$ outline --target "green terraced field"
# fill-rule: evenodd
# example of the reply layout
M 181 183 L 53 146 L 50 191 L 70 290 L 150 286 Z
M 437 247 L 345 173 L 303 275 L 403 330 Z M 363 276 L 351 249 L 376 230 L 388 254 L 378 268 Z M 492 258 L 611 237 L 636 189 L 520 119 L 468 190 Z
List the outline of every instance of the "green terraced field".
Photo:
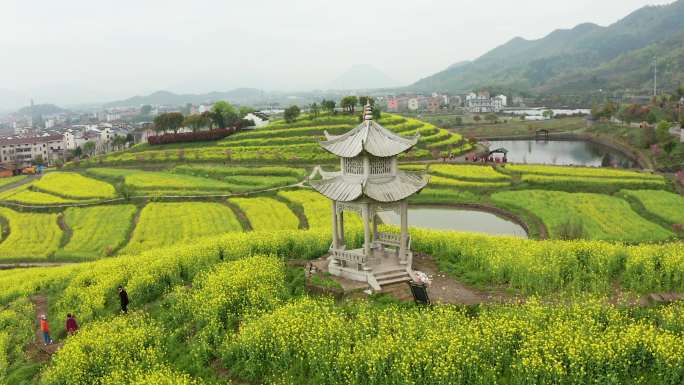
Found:
M 107 205 L 83 208 L 68 208 L 64 214 L 64 221 L 72 233 L 68 243 L 55 254 L 57 258 L 68 258 L 89 259 L 113 255 L 116 250 L 125 245 L 129 232 L 133 225 L 133 219 L 138 207 L 131 205 Z
M 21 260 L 44 259 L 50 256 L 59 248 L 62 232 L 58 225 L 57 218 L 57 214 L 29 213 L 21 213 L 5 208 L 0 208 L 0 214 L 9 224 L 9 235 L 0 245 L 0 260 Z
M 660 190 L 622 190 L 621 195 L 634 199 L 641 203 L 646 210 L 652 214 L 657 216 L 672 224 L 684 224 L 684 197 L 678 194 Z
M 211 235 L 218 235 L 227 232 L 242 231 L 242 227 L 231 209 L 225 205 L 218 203 L 188 202 L 186 203 L 151 203 L 144 206 L 130 242 L 119 254 L 132 254 L 177 243 L 190 242 L 198 238 Z
M 116 197 L 116 192 L 114 188 L 111 184 L 70 172 L 52 172 L 43 176 L 38 180 L 30 184 L 38 191 L 66 198 L 79 199 L 107 199 Z
M 673 238 L 674 234 L 669 230 L 646 220 L 633 211 L 628 202 L 622 199 L 606 195 L 587 193 L 569 193 L 557 191 L 536 190 L 502 192 L 493 194 L 491 198 L 496 203 L 519 208 L 530 212 L 540 218 L 549 230 L 551 236 L 557 238 L 562 236 L 560 230 L 564 224 L 574 221 L 578 221 L 582 224 L 585 238 L 603 240 L 635 242 L 650 241 L 660 241 Z
M 239 207 L 245 214 L 251 226 L 254 231 L 296 230 L 299 226 L 299 220 L 295 214 L 290 210 L 286 204 L 277 200 L 270 198 L 232 198 L 228 201 Z

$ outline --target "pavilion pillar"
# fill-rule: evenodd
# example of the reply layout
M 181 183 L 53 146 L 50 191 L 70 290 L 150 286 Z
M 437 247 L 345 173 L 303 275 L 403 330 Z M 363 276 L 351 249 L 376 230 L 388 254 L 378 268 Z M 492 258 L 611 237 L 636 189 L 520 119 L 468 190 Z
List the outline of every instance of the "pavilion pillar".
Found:
M 333 237 L 332 248 L 335 249 L 339 249 L 338 229 L 337 212 L 337 204 L 335 200 L 332 200 L 332 239 Z
M 370 258 L 371 254 L 371 238 L 369 220 L 370 220 L 369 215 L 369 206 L 367 202 L 362 205 L 362 218 L 364 226 L 364 254 L 366 258 Z
M 372 235 L 373 241 L 377 241 L 378 237 L 378 217 L 376 213 L 374 213 L 373 216 L 373 237 Z
M 346 245 L 344 227 L 344 212 L 342 209 L 339 213 L 339 219 L 338 217 L 339 227 L 339 237 L 338 244 L 342 247 Z
M 406 198 L 400 202 L 400 216 L 401 220 L 400 231 L 400 238 L 399 259 L 400 263 L 407 263 L 407 250 L 408 236 L 407 213 L 407 208 L 408 206 Z

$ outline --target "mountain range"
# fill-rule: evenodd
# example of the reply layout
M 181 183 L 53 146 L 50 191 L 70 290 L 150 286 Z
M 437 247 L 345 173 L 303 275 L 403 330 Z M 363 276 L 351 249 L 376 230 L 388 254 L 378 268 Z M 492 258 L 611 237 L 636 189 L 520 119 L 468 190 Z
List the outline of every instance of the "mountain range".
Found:
M 115 107 L 139 106 L 148 104 L 153 105 L 183 105 L 187 103 L 199 104 L 203 103 L 207 103 L 219 100 L 228 100 L 235 103 L 242 104 L 262 103 L 269 95 L 264 91 L 258 89 L 248 88 L 239 88 L 233 90 L 222 92 L 212 92 L 201 94 L 178 94 L 167 91 L 158 91 L 148 95 L 142 96 L 136 96 L 122 100 L 110 102 L 103 105 L 108 108 Z
M 473 61 L 457 63 L 438 73 L 420 80 L 408 87 L 413 90 L 426 91 L 457 91 L 486 88 L 493 88 L 543 94 L 566 94 L 595 92 L 599 90 L 632 93 L 643 93 L 653 89 L 653 58 L 657 56 L 659 84 L 660 88 L 675 89 L 684 79 L 684 0 L 680 0 L 667 5 L 644 7 L 613 24 L 605 27 L 589 23 L 581 24 L 569 30 L 557 29 L 541 39 L 529 40 L 517 37 L 490 51 Z

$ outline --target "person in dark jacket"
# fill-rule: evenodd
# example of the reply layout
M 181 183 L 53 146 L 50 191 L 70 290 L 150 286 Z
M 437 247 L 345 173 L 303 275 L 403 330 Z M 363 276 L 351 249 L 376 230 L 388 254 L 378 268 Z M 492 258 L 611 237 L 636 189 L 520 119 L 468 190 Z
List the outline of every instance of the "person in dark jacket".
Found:
M 129 303 L 129 301 L 127 293 L 123 287 L 119 285 L 118 290 L 120 299 L 121 309 L 122 313 L 127 313 L 127 307 Z
M 67 314 L 66 326 L 66 330 L 69 335 L 73 335 L 78 329 L 78 325 L 75 319 L 72 314 Z

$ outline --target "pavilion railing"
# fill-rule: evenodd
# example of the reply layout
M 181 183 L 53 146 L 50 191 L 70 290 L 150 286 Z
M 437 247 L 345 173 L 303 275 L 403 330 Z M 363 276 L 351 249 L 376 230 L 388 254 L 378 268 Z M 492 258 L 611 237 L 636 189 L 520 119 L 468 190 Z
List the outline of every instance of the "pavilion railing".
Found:
M 343 266 L 356 266 L 359 270 L 363 270 L 367 268 L 367 264 L 368 260 L 365 255 L 359 254 L 353 252 L 340 250 L 331 250 L 330 253 L 333 259 Z

